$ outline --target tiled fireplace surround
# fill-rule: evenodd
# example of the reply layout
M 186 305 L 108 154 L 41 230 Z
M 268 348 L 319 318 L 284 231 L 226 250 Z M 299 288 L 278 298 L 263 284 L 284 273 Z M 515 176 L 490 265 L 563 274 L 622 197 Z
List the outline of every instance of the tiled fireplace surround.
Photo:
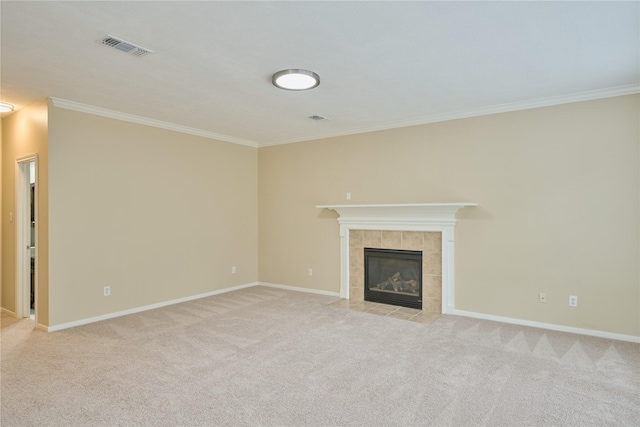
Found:
M 474 203 L 423 203 L 419 204 L 336 205 L 321 205 L 316 208 L 335 210 L 339 215 L 337 219 L 340 226 L 340 296 L 345 299 L 364 300 L 364 247 L 391 249 L 421 250 L 423 254 L 423 311 L 434 313 L 454 313 L 454 231 L 457 212 L 460 208 L 478 206 Z
M 422 311 L 429 313 L 442 313 L 442 232 L 402 231 L 378 230 L 360 230 L 350 229 L 349 234 L 349 300 L 354 301 L 364 301 L 364 248 L 396 249 L 422 251 Z

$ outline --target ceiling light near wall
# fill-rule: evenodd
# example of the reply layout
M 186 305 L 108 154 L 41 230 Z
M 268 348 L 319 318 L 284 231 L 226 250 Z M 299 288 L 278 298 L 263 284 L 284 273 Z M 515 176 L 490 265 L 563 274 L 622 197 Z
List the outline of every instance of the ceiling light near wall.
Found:
M 272 82 L 276 87 L 287 90 L 299 91 L 311 89 L 317 87 L 320 83 L 320 79 L 318 75 L 312 71 L 301 69 L 287 69 L 275 73 L 272 78 Z
M 0 102 L 0 113 L 11 112 L 14 110 L 14 106 L 10 104 L 2 102 Z

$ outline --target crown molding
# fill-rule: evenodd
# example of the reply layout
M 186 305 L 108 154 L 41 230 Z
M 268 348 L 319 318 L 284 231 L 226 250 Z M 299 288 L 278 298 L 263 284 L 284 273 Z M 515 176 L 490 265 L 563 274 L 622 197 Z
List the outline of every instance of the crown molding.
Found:
M 521 102 L 501 104 L 469 110 L 438 114 L 407 120 L 388 122 L 382 125 L 323 134 L 300 138 L 296 138 L 265 143 L 259 143 L 259 148 L 271 146 L 351 135 L 363 133 L 387 130 L 467 118 L 502 113 L 524 110 L 571 103 L 636 94 L 640 93 L 640 85 L 627 85 L 622 86 L 577 93 L 530 100 Z
M 259 144 L 257 142 L 229 136 L 194 128 L 134 115 L 115 111 L 67 100 L 51 97 L 51 100 L 54 107 L 66 109 L 90 114 L 144 125 L 202 137 L 252 147 L 257 148 Z
M 463 111 L 457 111 L 420 117 L 413 119 L 389 122 L 376 126 L 359 128 L 322 134 L 310 135 L 306 137 L 286 139 L 269 142 L 259 142 L 230 136 L 162 121 L 129 114 L 53 97 L 51 99 L 53 106 L 76 111 L 135 123 L 226 142 L 258 148 L 315 140 L 373 132 L 454 120 L 537 108 L 635 94 L 640 93 L 640 85 L 628 85 L 565 95 L 542 98 L 520 102 L 502 104 Z

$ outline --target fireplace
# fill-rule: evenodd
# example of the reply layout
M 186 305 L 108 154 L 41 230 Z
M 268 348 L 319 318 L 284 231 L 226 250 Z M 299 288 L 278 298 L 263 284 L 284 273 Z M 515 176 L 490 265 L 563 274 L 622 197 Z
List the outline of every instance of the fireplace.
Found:
M 422 311 L 437 313 L 451 313 L 455 312 L 454 297 L 454 229 L 456 222 L 456 212 L 461 208 L 478 206 L 476 203 L 457 203 L 378 204 L 356 205 L 320 205 L 316 208 L 335 210 L 339 215 L 337 219 L 340 226 L 340 297 L 361 302 L 364 298 L 364 272 L 363 247 L 397 248 L 409 250 L 419 250 L 423 251 L 422 280 L 423 286 Z
M 418 309 L 422 309 L 422 251 L 369 248 L 364 248 L 364 300 Z

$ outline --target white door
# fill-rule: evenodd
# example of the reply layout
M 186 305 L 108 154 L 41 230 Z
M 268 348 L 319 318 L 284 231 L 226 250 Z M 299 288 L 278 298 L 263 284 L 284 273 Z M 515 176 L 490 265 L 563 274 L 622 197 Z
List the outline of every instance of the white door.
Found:
M 37 179 L 37 173 L 38 167 L 37 154 L 17 159 L 16 178 L 16 318 L 30 317 L 33 300 L 34 315 L 37 315 L 37 265 L 36 261 L 37 253 L 37 194 L 38 190 Z

